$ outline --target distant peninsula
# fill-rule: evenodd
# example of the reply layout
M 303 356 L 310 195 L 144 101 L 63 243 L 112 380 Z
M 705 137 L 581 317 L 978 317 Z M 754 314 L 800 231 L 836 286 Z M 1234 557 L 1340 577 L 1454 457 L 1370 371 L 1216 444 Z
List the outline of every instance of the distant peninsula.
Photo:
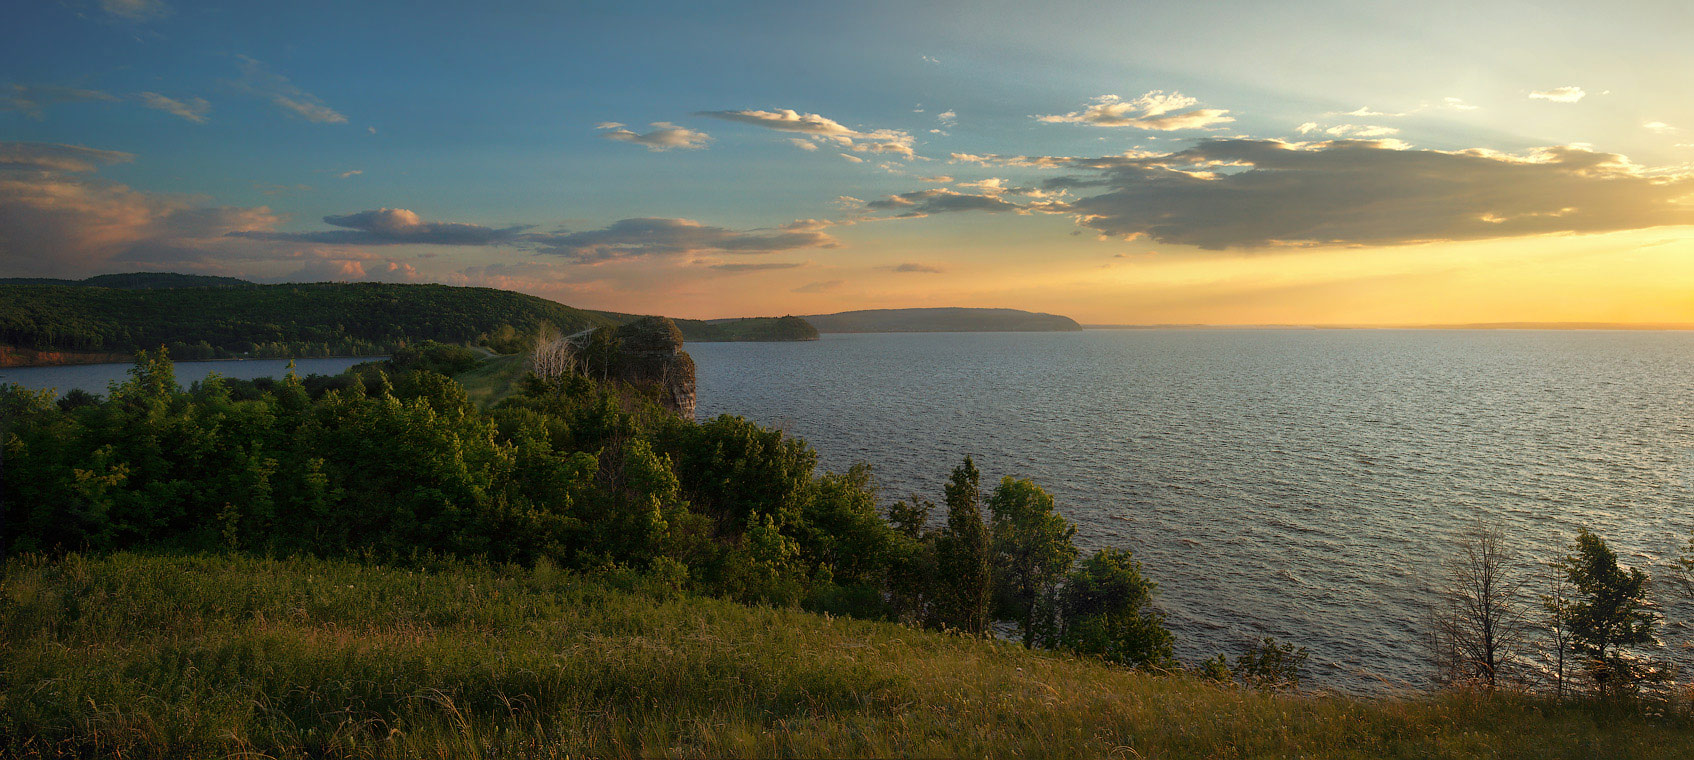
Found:
M 807 315 L 802 318 L 822 333 L 939 332 L 1071 332 L 1083 330 L 1080 324 L 1069 317 L 1004 308 L 917 308 L 860 310 L 821 315 Z

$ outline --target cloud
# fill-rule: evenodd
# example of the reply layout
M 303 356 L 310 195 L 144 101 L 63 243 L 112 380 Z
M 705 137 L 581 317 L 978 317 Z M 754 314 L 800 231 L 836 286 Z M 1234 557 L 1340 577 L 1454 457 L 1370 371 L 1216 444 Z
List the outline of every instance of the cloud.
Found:
M 126 20 L 135 22 L 146 21 L 162 17 L 170 13 L 170 7 L 159 0 L 98 0 L 99 7 L 108 14 Z
M 899 211 L 898 217 L 911 218 L 927 216 L 932 214 L 971 211 L 999 212 L 1004 211 L 1020 211 L 1022 207 L 999 197 L 998 193 L 982 194 L 965 194 L 942 188 L 933 188 L 894 195 L 864 204 L 867 209 Z
M 836 239 L 820 230 L 824 223 L 808 219 L 776 230 L 739 231 L 705 225 L 693 220 L 665 218 L 635 218 L 621 220 L 602 229 L 544 235 L 531 235 L 526 238 L 541 247 L 538 252 L 562 256 L 580 264 L 595 264 L 617 260 L 716 254 L 763 254 L 807 248 L 830 248 L 838 246 Z
M 297 260 L 305 262 L 299 268 L 277 279 L 290 282 L 346 282 L 355 281 L 378 282 L 415 282 L 425 279 L 413 264 L 393 259 L 363 253 L 334 249 L 293 251 L 286 260 Z
M 1077 123 L 1100 127 L 1133 127 L 1146 130 L 1165 131 L 1201 128 L 1234 121 L 1225 109 L 1202 109 L 1184 110 L 1200 104 L 1197 99 L 1174 92 L 1155 90 L 1146 93 L 1132 100 L 1125 100 L 1116 95 L 1102 95 L 1091 100 L 1083 110 L 1064 114 L 1036 116 L 1038 121 L 1049 123 Z
M 720 263 L 708 265 L 711 269 L 730 273 L 743 273 L 790 269 L 802 267 L 804 263 L 786 262 L 771 262 L 767 263 Z
M 838 290 L 846 284 L 843 280 L 829 280 L 809 283 L 795 288 L 790 292 L 797 293 L 819 293 L 830 292 Z
M 134 154 L 64 144 L 17 142 L 0 142 L 0 171 L 13 171 L 62 172 L 83 173 L 95 171 L 98 166 L 132 162 Z
M 607 139 L 639 144 L 654 152 L 661 152 L 673 149 L 703 149 L 711 139 L 706 133 L 692 130 L 669 122 L 654 122 L 649 125 L 653 130 L 645 133 L 638 133 L 614 122 L 601 122 L 597 129 L 608 130 L 601 135 Z
M 1363 106 L 1352 111 L 1328 114 L 1334 116 L 1371 117 L 1398 117 L 1407 115 L 1408 112 L 1386 112 L 1374 111 L 1368 106 Z
M 1677 128 L 1663 122 L 1657 121 L 1653 121 L 1642 124 L 1642 126 L 1650 131 L 1660 134 L 1669 134 L 1679 131 Z
M 141 92 L 136 97 L 145 106 L 152 109 L 164 111 L 195 123 L 206 123 L 211 104 L 202 98 L 194 97 L 183 100 L 178 100 L 153 92 Z
M 1533 91 L 1527 96 L 1531 99 L 1541 99 L 1561 103 L 1575 103 L 1583 99 L 1587 94 L 1582 88 L 1574 86 L 1564 86 L 1540 91 Z
M 1479 106 L 1468 104 L 1461 99 L 1456 97 L 1444 97 L 1442 107 L 1452 110 L 1466 111 L 1479 110 Z
M 890 271 L 898 273 L 911 273 L 934 274 L 945 273 L 945 269 L 936 265 L 908 262 L 886 268 Z
M 799 149 L 810 152 L 818 150 L 818 144 L 801 138 L 788 138 L 789 142 Z
M 250 57 L 238 54 L 237 58 L 243 77 L 237 83 L 237 87 L 247 92 L 269 100 L 284 111 L 313 123 L 339 124 L 348 122 L 346 117 L 323 103 L 320 99 L 292 84 L 287 78 L 273 72 L 263 63 Z
M 7 110 L 19 111 L 31 119 L 41 119 L 47 106 L 59 103 L 84 102 L 112 102 L 120 99 L 103 91 L 48 85 L 12 84 L 0 90 L 0 111 Z
M 1206 140 L 1188 150 L 1163 155 L 1059 160 L 1093 174 L 1053 178 L 1047 185 L 1105 190 L 1072 202 L 1033 207 L 1038 210 L 1073 214 L 1081 225 L 1112 237 L 1148 239 L 1209 249 L 1254 248 L 1284 245 L 1387 245 L 1563 233 L 1602 232 L 1694 223 L 1694 176 L 1645 170 L 1622 156 L 1569 146 L 1546 148 L 1521 156 L 1476 149 L 1452 152 L 1408 149 L 1392 141 L 1339 140 L 1315 143 L 1287 143 L 1270 139 Z
M 846 153 L 840 153 L 839 156 L 848 161 L 854 163 L 865 163 L 863 158 Z
M 400 244 L 470 246 L 512 244 L 525 241 L 523 234 L 530 226 L 495 228 L 465 223 L 427 222 L 413 211 L 394 208 L 382 208 L 350 214 L 324 216 L 323 223 L 345 229 L 297 233 L 235 231 L 232 236 L 263 240 L 308 243 L 324 245 L 396 245 Z
M 357 169 L 353 169 L 341 172 L 337 175 L 340 178 L 344 179 L 364 174 L 363 170 Z
M 223 236 L 231 231 L 268 229 L 279 220 L 268 208 L 212 207 L 199 198 L 141 192 L 91 176 L 99 166 L 133 161 L 131 154 L 70 145 L 0 142 L 0 270 L 15 275 L 72 276 L 89 274 L 108 268 L 112 262 L 199 262 L 227 245 Z
M 854 152 L 887 153 L 909 158 L 914 157 L 915 138 L 909 133 L 901 130 L 881 129 L 866 131 L 854 130 L 822 115 L 801 113 L 791 109 L 770 110 L 702 111 L 698 115 L 757 126 L 781 132 L 803 134 L 813 141 L 830 143 L 845 147 Z
M 1373 125 L 1341 124 L 1325 127 L 1315 122 L 1307 122 L 1297 126 L 1296 131 L 1301 134 L 1307 134 L 1318 132 L 1337 137 L 1372 138 L 1393 136 L 1400 132 L 1399 128 Z
M 950 128 L 956 125 L 957 121 L 957 114 L 952 110 L 948 110 L 936 115 L 937 120 L 945 127 Z

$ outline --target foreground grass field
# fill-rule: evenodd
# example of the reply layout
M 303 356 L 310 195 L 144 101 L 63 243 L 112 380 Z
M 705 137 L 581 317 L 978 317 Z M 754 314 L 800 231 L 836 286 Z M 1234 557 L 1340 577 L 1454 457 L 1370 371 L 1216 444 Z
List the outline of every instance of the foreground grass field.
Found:
M 1694 753 L 1694 723 L 1682 716 L 1459 695 L 1401 701 L 1270 695 L 1211 686 L 1185 677 L 1147 675 L 1065 656 L 879 624 L 681 596 L 639 579 L 454 565 L 415 571 L 315 560 L 118 555 L 104 558 L 20 559 L 6 565 L 0 604 L 0 755 L 13 756 L 168 757 L 774 757 L 1686 757 Z

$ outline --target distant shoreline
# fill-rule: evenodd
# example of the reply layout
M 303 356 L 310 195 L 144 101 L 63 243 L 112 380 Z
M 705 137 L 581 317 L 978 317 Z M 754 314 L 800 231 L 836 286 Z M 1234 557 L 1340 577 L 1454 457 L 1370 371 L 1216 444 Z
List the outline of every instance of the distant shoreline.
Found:
M 1504 322 L 1500 323 L 1374 325 L 1338 324 L 1334 325 L 1278 324 L 1082 324 L 1084 330 L 1371 330 L 1475 330 L 1572 331 L 1694 331 L 1694 323 L 1603 323 L 1569 322 Z

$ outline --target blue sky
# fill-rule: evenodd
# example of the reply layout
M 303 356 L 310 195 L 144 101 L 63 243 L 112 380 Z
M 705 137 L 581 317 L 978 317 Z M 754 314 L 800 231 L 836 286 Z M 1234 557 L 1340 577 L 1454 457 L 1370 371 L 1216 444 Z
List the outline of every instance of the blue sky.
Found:
M 1694 305 L 1673 292 L 1688 282 L 1689 166 L 1694 160 L 1694 61 L 1683 39 L 1694 14 L 1685 3 L 1163 3 L 925 4 L 191 3 L 172 0 L 64 0 L 13 8 L 0 39 L 0 274 L 72 276 L 150 268 L 228 274 L 260 280 L 395 279 L 516 288 L 584 306 L 700 317 L 913 305 L 998 305 L 1066 312 L 1094 322 L 1423 322 L 1555 319 L 1694 322 Z M 1488 282 L 1518 281 L 1529 295 L 1505 299 Z

